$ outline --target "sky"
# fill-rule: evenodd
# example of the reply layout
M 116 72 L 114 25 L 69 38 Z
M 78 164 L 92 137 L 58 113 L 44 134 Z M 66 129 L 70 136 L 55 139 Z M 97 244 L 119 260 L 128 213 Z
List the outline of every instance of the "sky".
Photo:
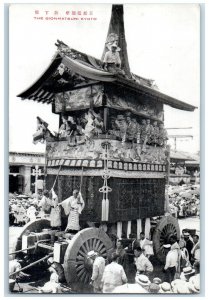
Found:
M 32 136 L 36 129 L 36 116 L 39 116 L 48 122 L 51 130 L 58 131 L 58 116 L 51 113 L 51 105 L 37 103 L 30 100 L 22 101 L 16 96 L 33 84 L 47 68 L 56 51 L 55 43 L 58 38 L 73 48 L 101 59 L 108 29 L 111 12 L 111 4 L 68 4 L 60 5 L 42 4 L 10 5 L 9 38 L 9 145 L 10 151 L 17 151 L 44 152 L 45 146 L 41 144 L 33 145 Z M 194 112 L 187 112 L 164 106 L 166 128 L 179 128 L 192 127 L 192 129 L 169 130 L 168 134 L 193 135 L 193 139 L 189 138 L 177 139 L 177 150 L 195 153 L 199 150 L 199 143 L 200 85 L 200 46 L 199 9 L 198 4 L 124 4 L 124 17 L 127 46 L 130 67 L 132 72 L 146 78 L 154 79 L 161 92 L 198 107 Z M 94 12 L 87 16 L 97 19 L 92 21 L 70 20 L 46 20 L 45 17 L 54 17 L 54 11 L 58 11 L 59 16 L 66 17 L 65 11 L 81 11 Z M 173 139 L 168 142 L 174 147 Z M 33 18 L 43 16 L 43 20 Z M 39 14 L 34 13 L 39 10 Z

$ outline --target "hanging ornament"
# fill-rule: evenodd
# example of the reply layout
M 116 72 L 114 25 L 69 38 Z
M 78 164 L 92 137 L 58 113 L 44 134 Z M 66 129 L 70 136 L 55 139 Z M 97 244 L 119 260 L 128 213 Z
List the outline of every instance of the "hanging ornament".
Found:
M 103 159 L 104 161 L 104 169 L 102 177 L 104 181 L 103 184 L 103 185 L 99 190 L 103 195 L 102 203 L 102 207 L 101 220 L 104 221 L 108 221 L 109 215 L 109 204 L 108 193 L 112 191 L 112 189 L 107 185 L 107 181 L 110 177 L 110 173 L 108 169 L 108 150 L 110 146 L 110 144 L 109 142 L 105 142 L 101 144 L 104 149 Z

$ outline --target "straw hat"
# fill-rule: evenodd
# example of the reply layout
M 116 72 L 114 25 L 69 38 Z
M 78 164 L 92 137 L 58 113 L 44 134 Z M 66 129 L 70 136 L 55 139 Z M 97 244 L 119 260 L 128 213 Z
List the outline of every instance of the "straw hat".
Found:
M 147 286 L 151 284 L 149 283 L 151 283 L 149 279 L 146 275 L 138 274 L 137 274 L 135 278 L 135 282 L 141 285 L 142 286 Z
M 160 290 L 161 288 L 160 292 L 165 293 L 171 293 L 172 292 L 171 289 L 171 285 L 167 282 L 163 282 L 160 286 Z
M 183 268 L 183 273 L 185 276 L 194 274 L 195 272 L 194 268 L 193 270 L 191 266 L 190 266 L 188 267 Z
M 98 253 L 93 250 L 89 252 L 87 253 L 89 254 L 87 254 L 89 258 L 92 258 L 98 255 Z
M 157 284 L 161 284 L 162 282 L 163 281 L 159 278 L 158 277 L 154 278 L 152 282 Z

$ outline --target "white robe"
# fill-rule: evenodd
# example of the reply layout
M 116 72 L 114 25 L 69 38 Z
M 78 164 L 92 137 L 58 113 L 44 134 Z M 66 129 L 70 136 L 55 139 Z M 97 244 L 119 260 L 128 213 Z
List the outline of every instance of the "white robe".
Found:
M 84 208 L 85 204 L 83 199 L 80 193 L 79 192 L 80 200 L 81 204 L 78 203 L 78 199 L 73 196 L 70 197 L 61 202 L 61 204 L 64 210 L 66 215 L 68 215 L 68 223 L 66 229 L 75 230 L 80 230 L 79 220 L 79 216 Z

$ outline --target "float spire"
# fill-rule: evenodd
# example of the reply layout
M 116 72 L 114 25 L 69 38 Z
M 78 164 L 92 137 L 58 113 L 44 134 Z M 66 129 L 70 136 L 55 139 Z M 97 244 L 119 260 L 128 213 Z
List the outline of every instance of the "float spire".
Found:
M 129 76 L 131 75 L 130 70 L 128 59 L 127 46 L 125 37 L 124 22 L 124 18 L 123 5 L 112 5 L 112 10 L 110 22 L 106 41 L 102 57 L 102 61 L 103 61 L 105 54 L 109 49 L 109 46 L 113 43 L 117 43 L 117 44 L 120 49 L 119 54 L 120 54 L 121 62 L 121 69 L 124 70 L 125 74 Z

